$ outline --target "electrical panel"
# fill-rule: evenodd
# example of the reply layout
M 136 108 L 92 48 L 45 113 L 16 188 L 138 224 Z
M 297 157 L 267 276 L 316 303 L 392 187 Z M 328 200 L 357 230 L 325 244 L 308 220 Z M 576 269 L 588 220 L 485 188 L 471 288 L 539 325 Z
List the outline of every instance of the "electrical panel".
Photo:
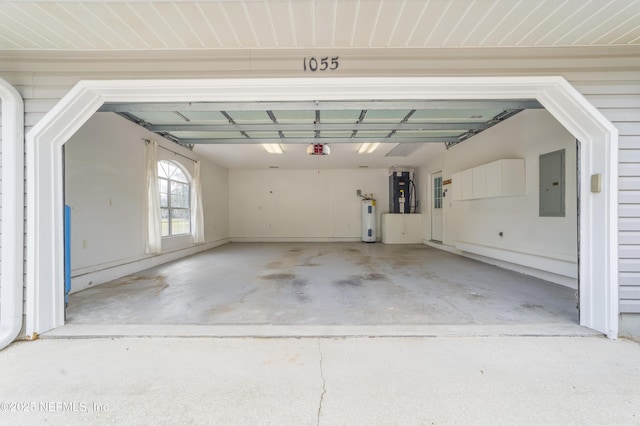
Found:
M 389 176 L 389 213 L 412 213 L 412 205 L 415 190 L 413 185 L 411 169 L 401 169 L 391 168 Z
M 539 217 L 565 217 L 565 149 L 541 155 L 539 159 Z

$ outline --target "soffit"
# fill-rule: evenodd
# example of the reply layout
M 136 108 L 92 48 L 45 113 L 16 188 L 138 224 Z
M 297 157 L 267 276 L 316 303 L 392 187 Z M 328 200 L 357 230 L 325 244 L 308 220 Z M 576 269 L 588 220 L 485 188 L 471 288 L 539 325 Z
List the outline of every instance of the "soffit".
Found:
M 94 51 L 149 50 L 344 48 L 445 48 L 627 46 L 640 44 L 640 0 L 554 0 L 532 1 L 493 0 L 266 0 L 219 0 L 213 1 L 5 1 L 0 3 L 0 50 L 71 50 Z

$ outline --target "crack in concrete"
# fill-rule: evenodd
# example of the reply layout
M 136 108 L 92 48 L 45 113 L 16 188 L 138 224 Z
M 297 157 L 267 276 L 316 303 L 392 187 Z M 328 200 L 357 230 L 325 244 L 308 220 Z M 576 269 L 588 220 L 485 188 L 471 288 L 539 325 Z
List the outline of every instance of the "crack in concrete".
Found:
M 324 399 L 326 392 L 326 381 L 324 376 L 323 367 L 323 356 L 321 348 L 321 341 L 322 340 L 318 339 L 318 346 L 320 358 L 319 369 L 320 367 L 320 376 L 322 380 L 322 391 L 319 402 L 317 418 L 317 425 L 319 426 L 320 422 L 322 407 Z

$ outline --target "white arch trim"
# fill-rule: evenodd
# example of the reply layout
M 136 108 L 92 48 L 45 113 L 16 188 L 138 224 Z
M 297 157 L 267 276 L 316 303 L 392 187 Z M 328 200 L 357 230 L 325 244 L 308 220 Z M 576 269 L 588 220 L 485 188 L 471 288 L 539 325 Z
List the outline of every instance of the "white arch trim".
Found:
M 0 97 L 2 117 L 2 233 L 1 263 L 0 270 L 2 282 L 0 286 L 0 350 L 11 343 L 18 335 L 22 328 L 23 322 L 23 260 L 24 210 L 23 206 L 24 198 L 24 106 L 22 98 L 15 88 L 0 77 Z
M 61 147 L 93 114 L 104 102 L 278 101 L 341 100 L 536 99 L 581 142 L 580 193 L 580 324 L 616 339 L 618 327 L 617 190 L 617 165 L 618 135 L 615 127 L 562 77 L 421 77 L 261 79 L 131 80 L 80 81 L 27 135 L 27 287 L 26 334 L 42 333 L 63 324 L 63 200 Z M 601 193 L 591 193 L 588 183 L 592 174 L 602 174 L 603 184 Z

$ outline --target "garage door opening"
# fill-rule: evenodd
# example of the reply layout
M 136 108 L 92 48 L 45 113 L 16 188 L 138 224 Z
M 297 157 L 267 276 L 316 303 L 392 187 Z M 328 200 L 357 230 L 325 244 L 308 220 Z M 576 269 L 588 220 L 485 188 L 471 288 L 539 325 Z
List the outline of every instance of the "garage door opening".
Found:
M 366 142 L 334 144 L 332 156 L 309 157 L 303 152 L 306 144 L 290 145 L 290 138 L 282 138 L 282 154 L 270 155 L 255 137 L 253 144 L 219 144 L 220 135 L 233 136 L 224 120 L 217 126 L 211 104 L 188 105 L 150 105 L 108 104 L 100 109 L 127 110 L 126 118 L 111 112 L 97 112 L 65 145 L 65 201 L 72 209 L 73 290 L 93 287 L 144 262 L 145 219 L 145 141 L 156 138 L 162 143 L 157 154 L 161 205 L 164 210 L 162 231 L 164 252 L 193 245 L 189 233 L 189 188 L 195 158 L 207 179 L 201 183 L 205 205 L 206 242 L 222 238 L 213 231 L 231 221 L 231 241 L 289 241 L 293 244 L 237 244 L 132 274 L 108 284 L 72 296 L 66 322 L 76 324 L 321 325 L 518 325 L 554 324 L 564 326 L 577 323 L 577 240 L 575 139 L 537 104 L 447 149 L 442 141 L 426 142 L 383 142 L 367 156 L 356 153 Z M 506 108 L 497 100 L 490 110 L 473 109 L 470 102 L 446 102 L 447 109 L 418 109 L 388 110 L 378 100 L 378 111 L 309 111 L 306 117 L 322 122 L 333 133 L 338 126 L 349 129 L 358 120 L 360 132 L 370 121 L 377 129 L 410 115 L 406 122 L 417 127 L 468 126 L 471 119 L 480 129 Z M 399 160 L 415 167 L 417 188 L 432 166 L 445 171 L 444 191 L 441 170 L 435 176 L 432 196 L 412 192 L 411 212 L 391 219 L 412 221 L 397 230 L 384 229 L 385 247 L 347 242 L 360 240 L 361 201 L 357 191 L 376 196 L 378 216 L 388 220 L 388 169 Z M 549 282 L 505 271 L 417 245 L 395 245 L 403 237 L 421 243 L 430 237 L 421 235 L 426 227 L 410 228 L 415 219 L 433 223 L 433 211 L 440 213 L 440 248 L 453 251 L 462 246 L 465 254 L 505 266 L 505 256 L 518 271 L 531 272 L 570 288 L 558 288 Z M 486 169 L 509 161 L 523 167 L 502 171 L 496 182 L 476 172 L 475 193 L 458 200 L 450 190 L 466 183 L 457 175 L 465 168 L 491 161 Z M 538 208 L 538 175 L 561 183 L 567 194 L 559 197 L 566 208 L 557 217 L 543 218 Z M 226 105 L 224 114 L 241 123 L 236 107 L 252 118 L 246 130 L 272 126 L 261 105 Z M 539 172 L 536 163 L 549 151 L 565 153 L 569 163 L 559 177 L 547 170 Z M 282 132 L 289 136 L 291 115 L 285 101 L 270 111 Z M 188 132 L 189 142 L 198 142 L 192 151 L 171 140 Z M 216 163 L 224 164 L 229 177 L 221 183 Z M 294 128 L 301 131 L 303 114 L 296 114 Z M 150 130 L 176 131 L 162 139 Z M 512 194 L 501 193 L 506 182 L 517 190 Z M 307 171 L 300 162 L 310 158 L 313 168 Z M 323 129 L 314 141 L 327 139 Z M 515 188 L 518 175 L 523 188 Z M 334 241 L 313 244 L 321 238 Z M 228 221 L 222 209 L 231 212 Z
M 361 99 L 365 97 L 379 99 L 506 99 L 537 99 L 575 136 L 584 141 L 581 158 L 589 157 L 593 162 L 583 163 L 581 180 L 594 173 L 593 164 L 600 162 L 604 182 L 614 185 L 607 177 L 615 166 L 610 148 L 615 142 L 615 130 L 562 79 L 511 79 L 507 85 L 503 79 L 364 79 L 296 81 L 264 80 L 177 82 L 163 82 L 162 89 L 154 82 L 83 82 L 47 117 L 29 134 L 28 143 L 34 146 L 29 161 L 36 166 L 28 169 L 36 175 L 29 182 L 35 187 L 30 190 L 31 225 L 42 232 L 29 232 L 32 273 L 28 291 L 28 330 L 41 332 L 63 324 L 60 286 L 62 277 L 60 251 L 45 248 L 60 247 L 61 222 L 56 212 L 50 219 L 36 213 L 47 205 L 55 212 L 54 206 L 62 206 L 61 146 L 105 101 L 136 102 L 187 100 L 214 101 L 260 100 L 283 101 L 301 99 Z M 611 272 L 615 272 L 615 262 L 610 261 L 611 253 L 615 253 L 615 234 L 610 232 L 616 226 L 609 221 L 611 208 L 608 202 L 616 195 L 604 184 L 604 190 L 595 196 L 587 192 L 581 194 L 581 212 L 591 220 L 582 221 L 591 233 L 581 230 L 581 247 L 582 259 L 580 275 L 581 314 L 580 323 L 614 337 L 617 311 L 617 290 Z M 147 84 L 156 87 L 163 95 L 150 97 L 146 90 L 136 91 Z M 39 279 L 47 269 L 54 278 L 51 286 Z M 583 267 L 587 259 L 591 260 L 589 267 Z M 51 189 L 51 197 L 46 196 L 46 189 Z M 603 153 L 596 159 L 594 152 Z M 606 256 L 596 258 L 595 253 Z

